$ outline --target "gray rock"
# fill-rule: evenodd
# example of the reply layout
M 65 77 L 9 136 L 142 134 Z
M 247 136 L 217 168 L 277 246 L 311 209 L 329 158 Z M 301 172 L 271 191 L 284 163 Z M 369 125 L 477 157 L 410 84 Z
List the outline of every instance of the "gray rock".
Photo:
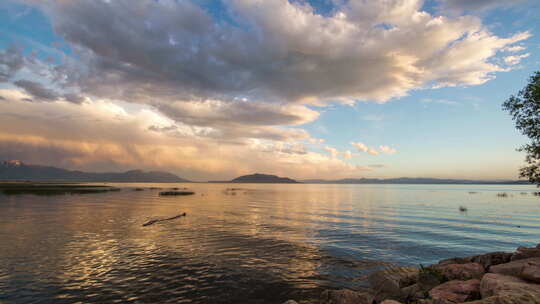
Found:
M 449 301 L 455 303 L 461 303 L 467 301 L 478 299 L 480 298 L 480 280 L 476 279 L 471 279 L 473 280 L 463 281 L 455 280 L 444 283 L 432 289 L 429 294 L 432 299 L 439 300 L 444 300 Z
M 293 300 L 289 300 L 283 303 L 284 304 L 299 304 L 295 301 Z
M 362 292 L 357 292 L 350 290 L 342 289 L 344 290 L 326 290 L 322 293 L 321 298 L 321 304 L 372 304 L 374 300 L 374 297 L 368 293 Z

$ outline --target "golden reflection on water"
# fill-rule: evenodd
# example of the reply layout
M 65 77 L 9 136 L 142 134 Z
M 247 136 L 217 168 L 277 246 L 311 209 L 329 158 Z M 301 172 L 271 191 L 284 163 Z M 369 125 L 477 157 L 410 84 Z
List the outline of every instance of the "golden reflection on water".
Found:
M 315 296 L 326 286 L 343 286 L 360 288 L 363 283 L 353 281 L 356 277 L 381 265 L 377 260 L 404 263 L 427 263 L 442 258 L 466 253 L 463 248 L 476 252 L 502 250 L 531 242 L 540 231 L 540 221 L 534 214 L 540 214 L 540 205 L 534 197 L 513 197 L 513 210 L 509 212 L 507 203 L 494 195 L 500 188 L 486 188 L 473 196 L 468 194 L 469 189 L 439 186 L 299 185 L 151 184 L 139 185 L 119 184 L 125 190 L 115 193 L 48 197 L 22 196 L 0 196 L 0 259 L 0 292 L 19 302 L 30 302 L 38 298 L 69 302 L 81 301 L 85 302 L 200 303 L 211 301 L 217 303 L 244 302 L 248 299 L 259 300 L 263 303 L 279 303 L 288 298 Z M 132 191 L 129 187 L 187 187 L 197 192 L 193 196 L 159 197 L 159 190 Z M 142 227 L 148 220 L 173 216 L 187 212 L 186 217 Z M 470 208 L 467 214 L 459 213 L 457 207 L 463 204 Z M 233 187 L 241 190 L 224 191 Z

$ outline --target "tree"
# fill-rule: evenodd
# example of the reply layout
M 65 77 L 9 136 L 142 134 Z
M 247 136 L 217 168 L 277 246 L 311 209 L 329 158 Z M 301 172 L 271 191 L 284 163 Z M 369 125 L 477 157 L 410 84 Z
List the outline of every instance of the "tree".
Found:
M 513 95 L 503 103 L 503 109 L 511 114 L 518 130 L 523 134 L 531 139 L 531 142 L 520 147 L 517 151 L 523 151 L 527 153 L 526 158 L 527 165 L 520 169 L 520 176 L 528 178 L 530 182 L 534 183 L 540 187 L 540 70 L 531 76 L 528 83 L 517 95 Z

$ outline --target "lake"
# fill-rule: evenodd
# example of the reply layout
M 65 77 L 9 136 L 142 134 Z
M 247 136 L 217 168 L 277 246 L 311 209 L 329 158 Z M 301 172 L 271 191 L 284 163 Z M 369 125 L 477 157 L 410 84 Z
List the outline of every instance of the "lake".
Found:
M 365 275 L 379 268 L 394 264 L 407 265 L 430 264 L 444 258 L 477 254 L 493 251 L 513 251 L 518 246 L 533 246 L 540 242 L 540 197 L 532 195 L 535 186 L 447 185 L 329 185 L 307 184 L 112 184 L 123 189 L 119 192 L 56 196 L 0 195 L 0 303 L 281 303 L 288 299 L 315 299 L 323 289 L 342 287 L 360 289 L 366 286 Z M 133 191 L 133 187 L 186 187 L 197 192 L 191 196 L 158 196 L 160 190 Z M 184 212 L 188 216 L 143 227 L 148 220 L 175 216 Z M 467 208 L 466 212 L 459 211 L 460 205 Z M 224 191 L 233 187 L 241 190 Z M 506 197 L 496 196 L 505 191 Z

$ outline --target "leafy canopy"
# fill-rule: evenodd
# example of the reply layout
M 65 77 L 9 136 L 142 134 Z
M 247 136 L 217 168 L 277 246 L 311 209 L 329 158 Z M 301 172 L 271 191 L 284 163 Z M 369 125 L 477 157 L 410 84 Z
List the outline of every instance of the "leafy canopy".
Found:
M 523 151 L 527 153 L 526 158 L 527 165 L 520 169 L 520 176 L 528 178 L 533 183 L 540 187 L 540 70 L 531 76 L 528 83 L 517 95 L 513 95 L 503 103 L 503 109 L 509 112 L 512 116 L 518 130 L 523 134 L 530 138 L 531 142 L 522 146 L 518 151 Z

